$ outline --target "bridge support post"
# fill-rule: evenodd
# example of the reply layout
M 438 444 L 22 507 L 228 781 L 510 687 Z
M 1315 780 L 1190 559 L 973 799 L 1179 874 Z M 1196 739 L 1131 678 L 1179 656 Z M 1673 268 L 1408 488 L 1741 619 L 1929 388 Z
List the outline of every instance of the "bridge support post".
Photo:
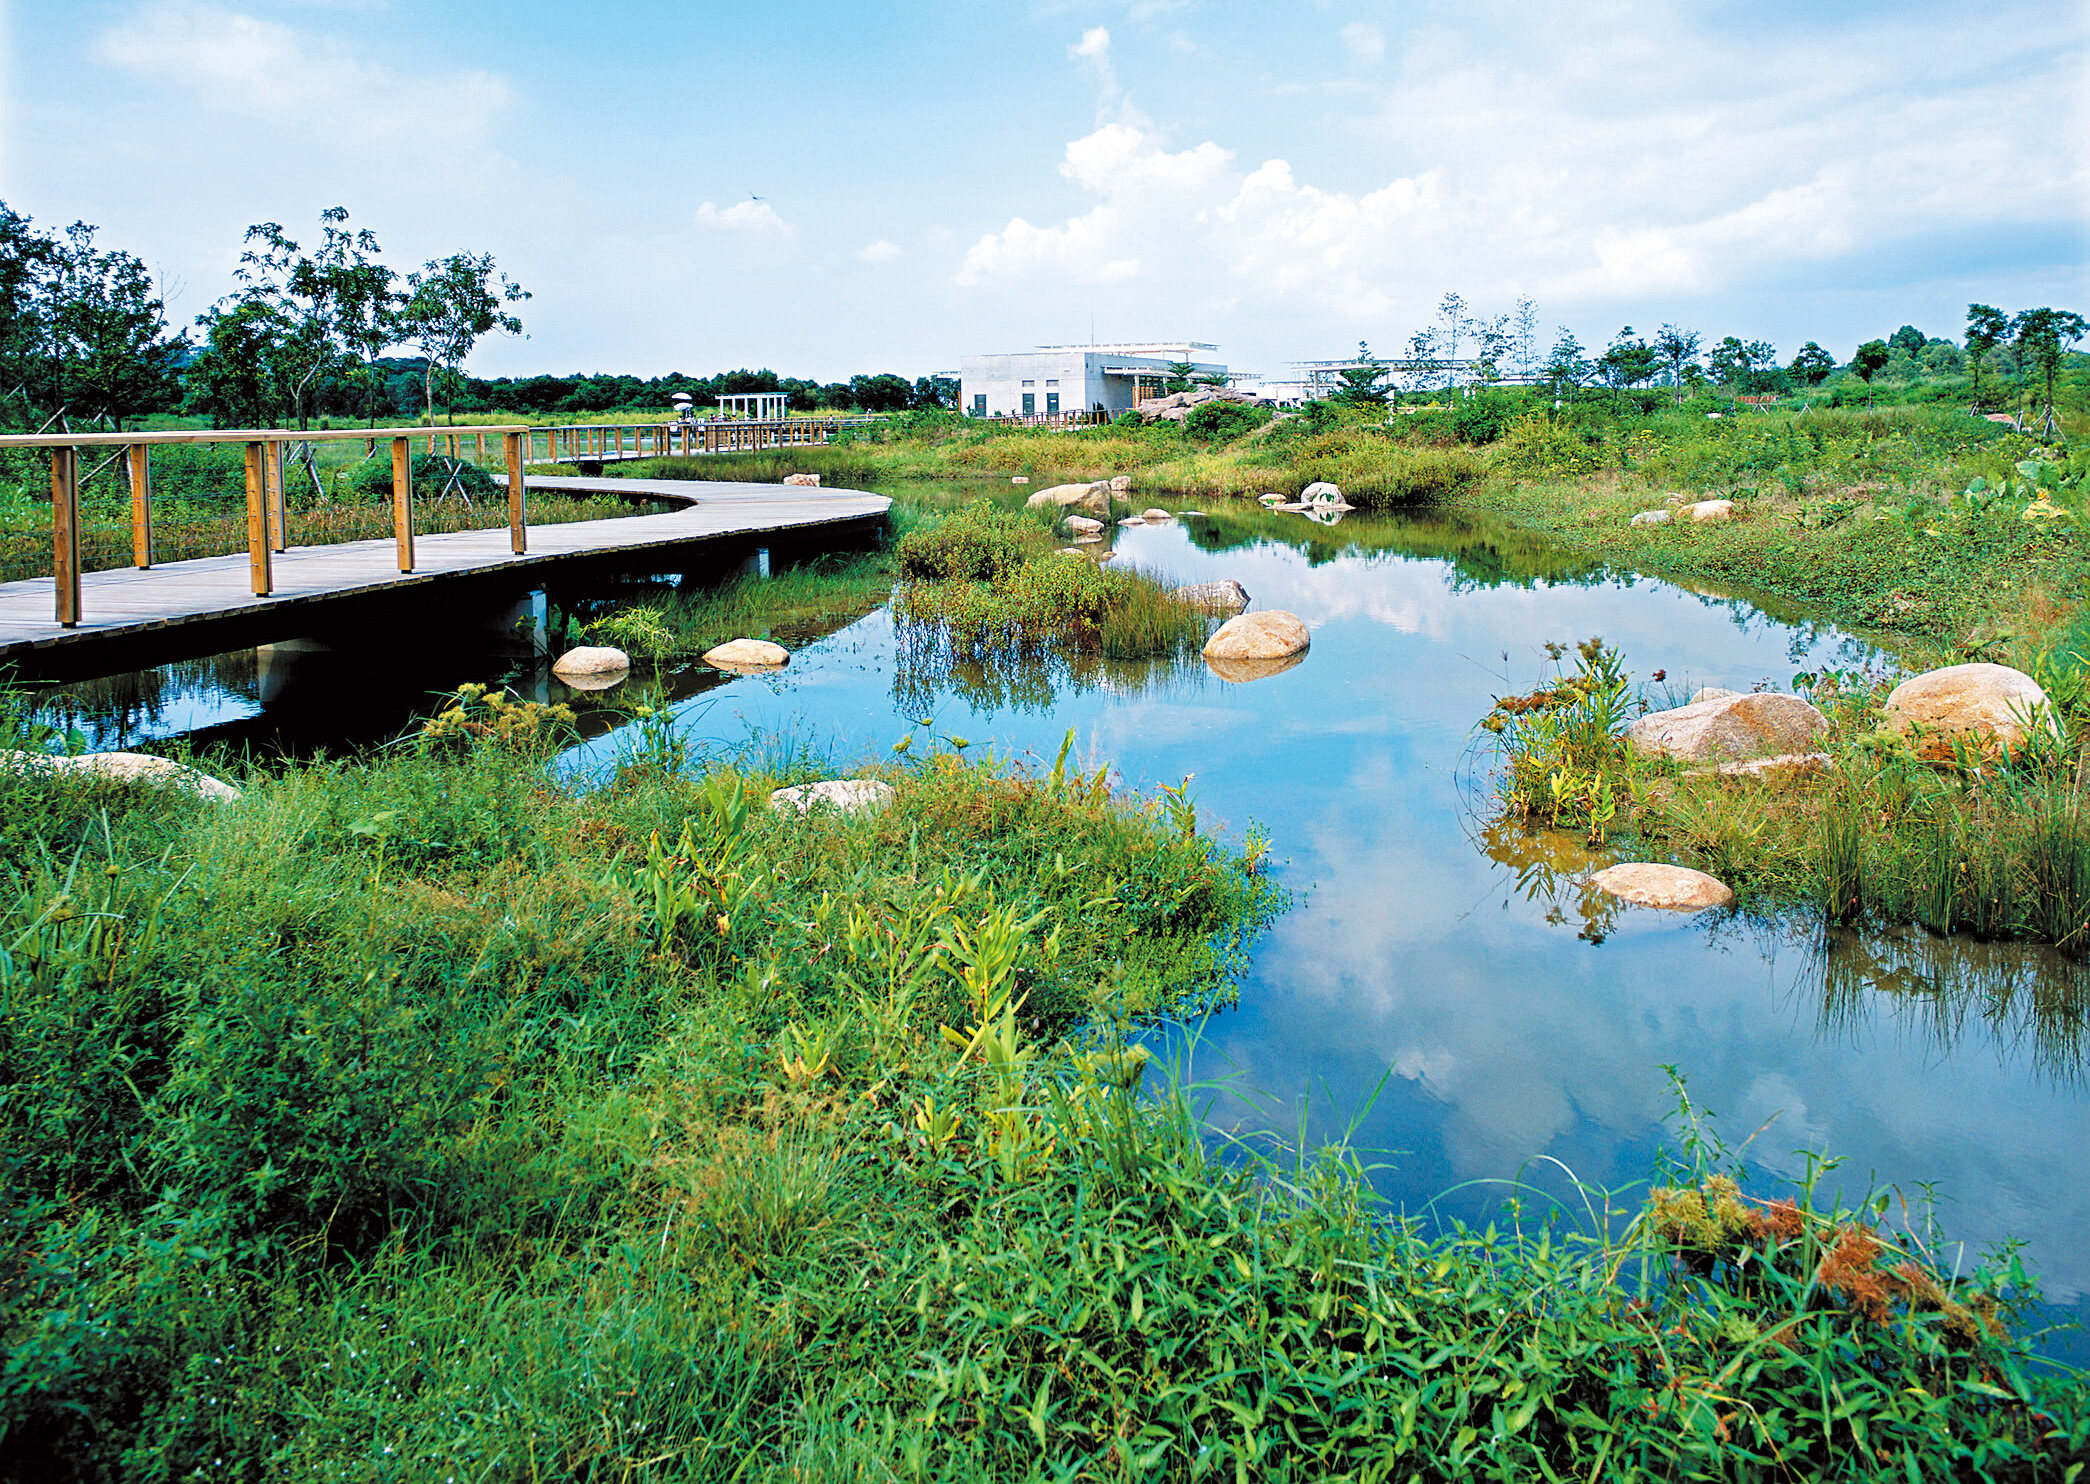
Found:
M 78 516 L 78 471 L 76 450 L 68 445 L 51 449 L 51 478 L 55 619 L 64 627 L 77 627 L 81 612 Z
M 126 452 L 131 498 L 134 565 L 141 569 L 151 568 L 153 561 L 149 445 L 133 444 Z
M 410 440 L 404 436 L 393 440 L 392 456 L 393 470 L 393 509 L 398 566 L 401 573 L 414 571 L 414 537 L 412 513 L 411 463 L 412 457 Z
M 505 449 L 508 477 L 508 510 L 512 550 L 517 556 L 526 552 L 526 488 L 523 457 L 523 440 L 526 435 L 510 433 L 505 437 Z
M 269 595 L 272 591 L 272 573 L 270 551 L 269 497 L 267 480 L 265 443 L 250 440 L 245 446 L 245 483 L 251 586 L 254 595 Z
M 263 445 L 267 483 L 269 542 L 272 551 L 281 552 L 287 549 L 287 498 L 283 470 L 283 444 L 273 440 Z

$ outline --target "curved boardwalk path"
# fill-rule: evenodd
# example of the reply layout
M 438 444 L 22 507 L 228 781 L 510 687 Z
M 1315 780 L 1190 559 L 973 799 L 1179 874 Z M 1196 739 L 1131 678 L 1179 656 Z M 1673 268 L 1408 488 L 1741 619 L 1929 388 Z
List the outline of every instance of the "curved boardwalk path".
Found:
M 399 572 L 393 538 L 291 548 L 273 556 L 273 593 L 254 595 L 247 552 L 169 563 L 142 570 L 128 567 L 89 573 L 82 578 L 82 622 L 68 630 L 54 621 L 54 582 L 48 577 L 0 584 L 0 673 L 77 671 L 115 668 L 161 660 L 179 652 L 208 653 L 220 637 L 273 630 L 277 637 L 294 636 L 311 609 L 372 597 L 427 597 L 427 623 L 442 623 L 444 586 L 458 579 L 495 578 L 524 591 L 565 565 L 719 541 L 857 527 L 883 517 L 891 501 L 862 491 L 742 483 L 531 477 L 531 489 L 687 502 L 672 512 L 528 527 L 528 553 L 512 553 L 508 528 L 416 536 L 414 572 Z

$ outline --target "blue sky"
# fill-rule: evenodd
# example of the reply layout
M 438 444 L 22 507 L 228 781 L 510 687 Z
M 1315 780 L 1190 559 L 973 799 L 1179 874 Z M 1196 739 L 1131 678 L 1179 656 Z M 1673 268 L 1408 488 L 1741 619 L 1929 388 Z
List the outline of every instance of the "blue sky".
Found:
M 227 291 L 245 225 L 270 219 L 309 233 L 321 209 L 343 204 L 401 268 L 459 249 L 490 252 L 528 289 L 527 340 L 487 342 L 470 363 L 476 373 L 709 370 L 748 364 L 827 379 L 862 371 L 952 369 L 961 354 L 1090 339 L 1192 338 L 1220 343 L 1226 362 L 1276 376 L 1290 361 L 1401 347 L 1449 289 L 1490 314 L 1532 296 L 1547 339 L 1562 324 L 1600 346 L 1624 323 L 1771 339 L 1786 357 L 1812 337 L 1840 355 L 1906 321 L 1956 338 L 1968 301 L 2090 309 L 2090 11 L 2080 4 L 1493 3 L 1122 0 L 1116 3 L 388 3 L 383 0 L 12 0 L 0 42 L 0 198 L 49 226 L 84 218 L 163 273 L 177 323 Z

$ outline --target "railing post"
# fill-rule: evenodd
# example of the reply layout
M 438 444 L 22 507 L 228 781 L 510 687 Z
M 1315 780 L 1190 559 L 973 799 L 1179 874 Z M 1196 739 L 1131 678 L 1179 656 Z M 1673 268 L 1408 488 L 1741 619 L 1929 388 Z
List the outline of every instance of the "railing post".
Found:
M 131 494 L 133 547 L 134 565 L 141 569 L 152 567 L 153 559 L 152 527 L 151 523 L 149 445 L 133 443 L 127 451 L 127 462 Z
M 505 451 L 508 471 L 508 509 L 512 551 L 519 555 L 526 551 L 526 488 L 523 464 L 523 445 L 526 434 L 507 434 Z
M 272 588 L 267 475 L 265 461 L 265 445 L 257 440 L 245 444 L 245 484 L 251 585 L 254 595 L 270 595 Z
M 393 471 L 393 508 L 398 564 L 400 572 L 411 572 L 414 568 L 414 537 L 412 511 L 411 463 L 412 459 L 409 437 L 399 437 L 394 440 L 392 453 Z
M 269 543 L 272 551 L 281 552 L 287 549 L 287 499 L 283 471 L 283 446 L 280 441 L 272 440 L 263 445 L 267 486 L 269 534 Z
M 70 445 L 51 449 L 51 480 L 55 618 L 63 627 L 75 627 L 81 619 L 81 592 L 77 498 L 78 494 L 77 453 Z

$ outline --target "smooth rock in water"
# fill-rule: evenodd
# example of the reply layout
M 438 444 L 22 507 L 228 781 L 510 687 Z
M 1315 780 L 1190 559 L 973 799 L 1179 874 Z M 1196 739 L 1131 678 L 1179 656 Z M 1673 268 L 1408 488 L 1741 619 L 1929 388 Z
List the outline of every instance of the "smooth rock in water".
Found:
M 1147 522 L 1165 522 L 1174 518 L 1170 512 L 1159 508 L 1149 508 L 1141 513 L 1141 520 Z
M 1732 697 L 1744 693 L 1728 688 L 1706 686 L 1694 691 L 1690 698 L 1692 704 L 1704 701 Z
M 1790 753 L 1752 759 L 1724 762 L 1712 768 L 1689 770 L 1684 777 L 1719 776 L 1752 778 L 1766 780 L 1811 777 L 1824 775 L 1834 767 L 1834 759 L 1830 754 L 1819 752 Z
M 1139 517 L 1127 517 L 1118 520 L 1117 524 L 1121 527 L 1126 527 L 1141 526 L 1146 523 Z
M 1680 506 L 1678 514 L 1695 522 L 1716 522 L 1731 519 L 1733 514 L 1733 502 L 1726 499 L 1716 499 Z
M 706 651 L 701 657 L 704 662 L 720 669 L 763 669 L 779 667 L 787 663 L 790 654 L 782 646 L 769 641 L 744 638 L 738 638 Z
M 1031 482 L 1029 476 L 1018 475 L 1010 477 L 1010 483 L 1018 485 L 1025 485 Z
M 0 771 L 34 772 L 43 774 L 82 773 L 113 781 L 136 781 L 180 788 L 210 802 L 237 801 L 243 795 L 238 788 L 164 757 L 126 752 L 88 754 L 77 756 L 58 756 L 16 751 L 0 751 Z
M 1104 529 L 1103 522 L 1083 516 L 1074 516 L 1066 519 L 1064 523 L 1069 530 L 1079 535 L 1094 535 Z
M 1310 635 L 1306 626 L 1295 614 L 1282 610 L 1269 610 L 1258 613 L 1244 614 L 1227 620 L 1208 640 L 1202 652 L 1207 659 L 1230 660 L 1271 660 L 1303 652 L 1310 646 Z
M 1950 757 L 1954 738 L 1964 738 L 1979 748 L 1997 745 L 2009 752 L 2023 745 L 2036 710 L 2044 705 L 2046 724 L 2058 739 L 2061 730 L 2045 691 L 2032 677 L 2014 668 L 1992 663 L 1968 663 L 1925 672 L 1899 684 L 1886 698 L 1887 722 L 1897 733 L 1915 738 L 1919 754 L 1939 761 Z
M 891 802 L 894 792 L 891 786 L 879 780 L 827 780 L 776 790 L 770 796 L 770 807 L 777 811 L 794 810 L 802 814 L 823 803 L 845 814 L 884 807 Z
M 1633 526 L 1648 526 L 1668 523 L 1672 513 L 1667 509 L 1658 509 L 1638 513 L 1631 517 L 1629 524 Z
M 1642 752 L 1692 762 L 1711 762 L 1771 754 L 1809 751 L 1815 738 L 1828 729 L 1828 721 L 1815 706 L 1797 696 L 1768 692 L 1719 697 L 1644 716 L 1624 729 L 1627 742 Z
M 1703 872 L 1677 866 L 1651 863 L 1621 863 L 1597 872 L 1590 881 L 1596 888 L 1633 904 L 1666 910 L 1695 911 L 1730 904 L 1735 895 L 1724 883 Z
M 1237 581 L 1230 579 L 1177 587 L 1170 590 L 1169 596 L 1189 606 L 1211 613 L 1239 614 L 1247 608 L 1251 600 L 1245 588 Z
M 1284 503 L 1284 497 L 1280 494 L 1273 492 L 1265 492 L 1257 497 L 1260 503 L 1266 506 L 1274 506 Z
M 551 671 L 565 681 L 594 679 L 628 672 L 631 664 L 628 654 L 620 649 L 607 646 L 582 646 L 567 651 L 554 662 Z
M 1287 502 L 1279 504 L 1271 508 L 1281 512 L 1294 513 L 1306 512 L 1317 508 L 1302 502 Z
M 1132 485 L 1132 477 L 1125 475 L 1120 475 L 1109 478 L 1108 483 L 1110 492 L 1115 495 L 1123 495 L 1129 493 Z
M 814 487 L 819 487 L 821 479 L 820 475 L 816 473 L 794 473 L 784 477 L 782 483 L 787 486 Z
M 1308 485 L 1299 495 L 1299 502 L 1311 504 L 1345 504 L 1342 493 L 1338 486 L 1330 482 L 1316 481 Z
M 1077 507 L 1108 515 L 1110 506 L 1110 488 L 1108 480 L 1089 483 L 1057 485 L 1035 492 L 1026 499 L 1026 508 L 1041 508 L 1056 506 L 1062 508 Z

